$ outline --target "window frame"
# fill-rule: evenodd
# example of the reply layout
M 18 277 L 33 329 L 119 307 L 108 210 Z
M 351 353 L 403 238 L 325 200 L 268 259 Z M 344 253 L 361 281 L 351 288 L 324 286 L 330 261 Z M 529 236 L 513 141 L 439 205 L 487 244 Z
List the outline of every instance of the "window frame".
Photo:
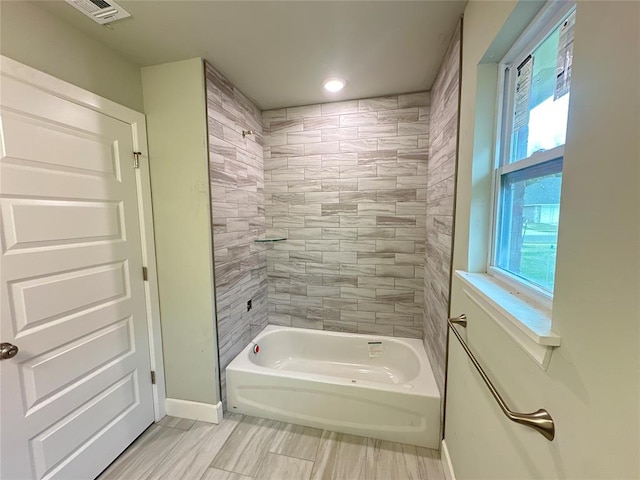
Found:
M 516 82 L 513 77 L 518 68 L 536 49 L 541 43 L 547 39 L 576 8 L 576 1 L 564 2 L 550 1 L 531 22 L 498 64 L 495 141 L 494 146 L 494 163 L 492 177 L 492 208 L 489 232 L 489 245 L 487 261 L 487 273 L 537 303 L 550 309 L 553 301 L 553 292 L 548 291 L 525 279 L 497 266 L 497 258 L 498 230 L 502 213 L 501 191 L 503 175 L 558 159 L 563 162 L 565 144 L 549 150 L 534 152 L 531 156 L 510 163 L 513 122 L 512 116 L 514 104 Z

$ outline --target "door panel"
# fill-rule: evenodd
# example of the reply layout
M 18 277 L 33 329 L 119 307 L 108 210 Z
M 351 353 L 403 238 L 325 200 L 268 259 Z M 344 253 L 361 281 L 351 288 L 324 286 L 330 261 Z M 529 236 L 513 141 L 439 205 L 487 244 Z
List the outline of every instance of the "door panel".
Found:
M 77 478 L 85 480 L 96 476 L 153 421 L 153 409 L 136 180 L 132 162 L 132 126 L 3 75 L 1 96 L 0 195 L 1 307 L 0 340 L 19 346 L 18 356 L 0 361 L 1 452 L 0 475 L 4 479 Z
M 100 202 L 78 202 L 43 200 L 9 199 L 3 206 L 5 210 L 2 215 L 7 216 L 7 222 L 13 225 L 6 233 L 12 237 L 6 239 L 7 249 L 47 247 L 72 243 L 83 243 L 110 240 L 122 240 L 122 205 L 118 203 Z M 48 223 L 48 227 L 45 232 L 41 226 Z
M 135 374 L 131 374 L 109 386 L 89 401 L 31 440 L 30 444 L 38 477 L 40 477 L 71 454 L 75 445 L 81 445 L 87 442 L 91 437 L 127 412 L 139 402 Z
M 8 112 L 3 115 L 3 126 L 5 137 L 10 140 L 5 145 L 7 156 L 46 165 L 55 168 L 87 174 L 114 176 L 116 172 L 112 146 L 106 139 L 83 130 L 70 128 L 56 123 L 48 122 L 14 112 Z M 49 156 L 51 151 L 57 152 L 53 158 Z M 34 138 L 40 138 L 39 142 L 28 141 Z
M 24 330 L 43 324 L 55 319 L 95 306 L 103 304 L 108 301 L 126 297 L 129 292 L 126 263 L 122 262 L 115 263 L 58 274 L 42 276 L 38 278 L 15 282 L 10 287 L 10 298 L 14 305 L 14 317 L 16 321 L 16 337 L 20 337 Z M 66 294 L 74 291 L 74 296 Z
M 23 395 L 27 409 L 31 409 L 36 405 L 62 391 L 64 387 L 72 386 L 83 379 L 88 373 L 133 352 L 131 317 L 117 321 L 113 324 L 42 354 L 35 356 L 20 364 Z

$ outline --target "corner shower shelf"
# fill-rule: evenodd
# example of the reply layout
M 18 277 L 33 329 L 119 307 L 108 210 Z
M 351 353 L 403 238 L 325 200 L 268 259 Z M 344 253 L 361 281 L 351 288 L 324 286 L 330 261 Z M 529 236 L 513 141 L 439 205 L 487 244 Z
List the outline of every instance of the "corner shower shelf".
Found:
M 275 242 L 287 240 L 287 238 L 283 237 L 274 237 L 276 238 L 273 238 L 257 239 L 253 241 L 257 243 L 262 243 Z

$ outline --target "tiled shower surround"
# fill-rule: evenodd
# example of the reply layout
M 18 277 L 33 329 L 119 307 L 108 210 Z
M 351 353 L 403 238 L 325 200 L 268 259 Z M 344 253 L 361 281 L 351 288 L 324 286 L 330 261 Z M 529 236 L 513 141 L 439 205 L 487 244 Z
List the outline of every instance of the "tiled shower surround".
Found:
M 266 236 L 288 238 L 268 246 L 267 257 L 269 323 L 308 328 L 422 338 L 423 334 L 424 269 L 427 202 L 427 165 L 429 146 L 430 92 L 419 93 L 265 111 L 263 115 Z
M 267 288 L 265 247 L 253 241 L 264 235 L 265 227 L 264 206 L 264 177 L 261 114 L 260 109 L 210 65 L 205 64 L 209 145 L 209 151 L 217 321 L 222 393 L 223 403 L 226 398 L 226 379 L 225 370 L 230 361 L 249 343 L 253 336 L 267 326 Z M 254 134 L 243 137 L 242 130 L 252 130 Z M 252 299 L 252 309 L 247 312 L 247 302 Z
M 427 193 L 425 275 L 424 303 L 425 307 L 425 327 L 424 343 L 440 393 L 444 394 L 446 359 L 447 319 L 449 311 L 449 300 L 455 191 L 458 125 L 461 29 L 459 24 L 447 49 L 443 62 L 432 89 L 430 154 L 427 165 Z

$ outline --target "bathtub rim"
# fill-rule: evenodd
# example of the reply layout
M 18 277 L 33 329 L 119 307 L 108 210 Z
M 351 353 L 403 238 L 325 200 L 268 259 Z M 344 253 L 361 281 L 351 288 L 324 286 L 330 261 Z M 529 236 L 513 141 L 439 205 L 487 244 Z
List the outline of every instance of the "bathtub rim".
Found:
M 227 369 L 246 372 L 259 372 L 265 375 L 274 377 L 301 378 L 314 381 L 339 385 L 349 385 L 355 389 L 374 389 L 398 392 L 412 396 L 424 396 L 441 399 L 441 394 L 438 389 L 432 369 L 422 341 L 418 339 L 401 337 L 341 332 L 275 325 L 268 325 L 251 340 L 251 342 L 228 364 Z M 250 357 L 254 343 L 259 344 L 261 339 L 281 331 L 292 331 L 310 335 L 329 336 L 347 338 L 357 337 L 363 340 L 381 341 L 389 341 L 403 344 L 413 352 L 419 363 L 419 371 L 416 378 L 408 382 L 395 384 L 361 380 L 354 384 L 347 378 L 321 374 L 301 372 L 283 369 L 276 369 L 260 365 L 253 362 Z M 408 384 L 413 384 L 412 389 L 404 386 Z

